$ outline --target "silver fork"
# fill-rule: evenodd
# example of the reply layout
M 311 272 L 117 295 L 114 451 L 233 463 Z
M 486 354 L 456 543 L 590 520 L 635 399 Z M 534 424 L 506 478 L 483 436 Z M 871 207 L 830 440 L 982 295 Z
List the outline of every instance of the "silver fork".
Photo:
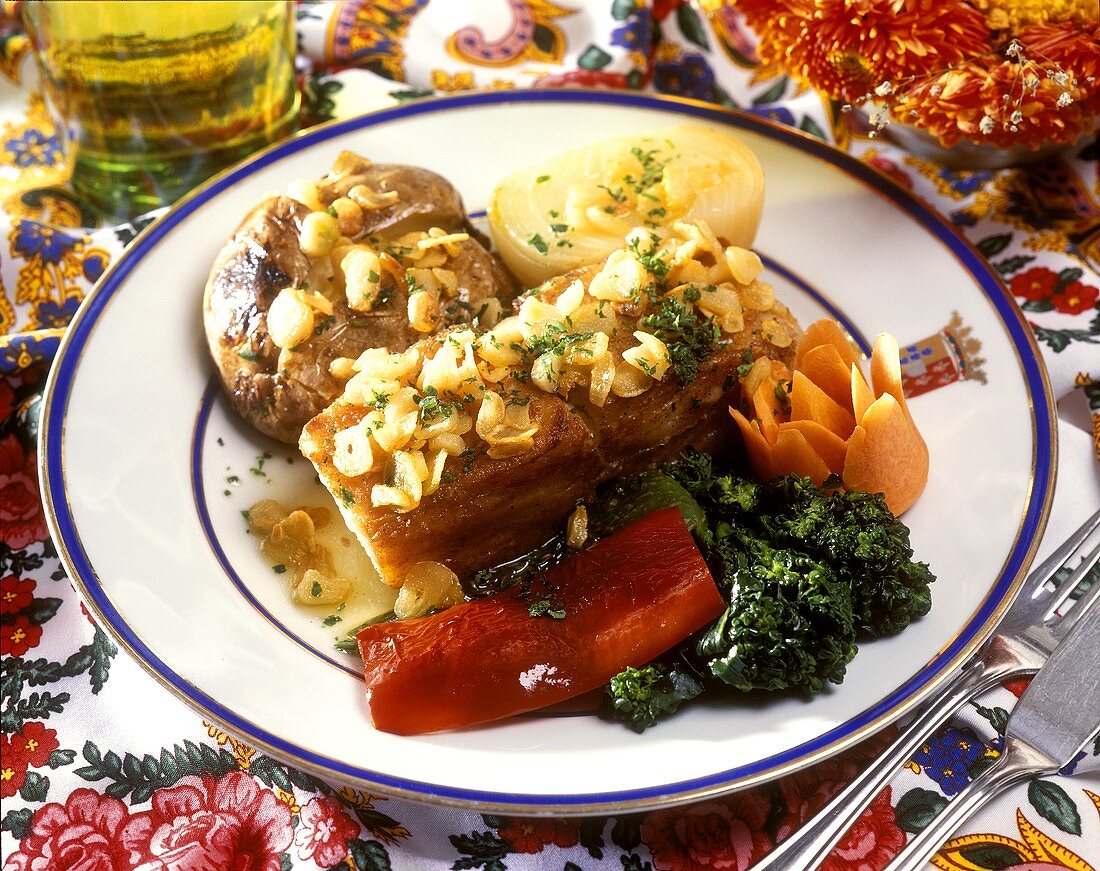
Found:
M 968 700 L 1007 680 L 1036 672 L 1068 631 L 1100 598 L 1100 579 L 1065 613 L 1059 613 L 1086 575 L 1094 569 L 1100 557 L 1100 545 L 1095 546 L 1055 590 L 1049 586 L 1055 574 L 1069 562 L 1100 525 L 1100 510 L 1029 575 L 994 633 L 974 656 L 942 686 L 905 730 L 864 772 L 796 832 L 756 865 L 752 871 L 811 871 L 819 866 L 873 800 L 886 787 L 902 765 Z

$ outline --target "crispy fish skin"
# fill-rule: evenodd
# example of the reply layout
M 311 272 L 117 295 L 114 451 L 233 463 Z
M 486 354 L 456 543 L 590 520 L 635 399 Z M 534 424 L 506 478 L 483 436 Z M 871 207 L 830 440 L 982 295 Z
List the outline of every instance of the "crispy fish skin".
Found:
M 532 450 L 508 459 L 494 460 L 478 449 L 473 457 L 449 459 L 446 468 L 451 474 L 434 493 L 424 496 L 418 507 L 406 513 L 371 506 L 370 487 L 383 481 L 380 469 L 354 479 L 342 476 L 333 463 L 333 436 L 361 420 L 371 410 L 338 401 L 305 425 L 300 446 L 332 494 L 387 584 L 400 586 L 408 570 L 421 560 L 441 561 L 461 577 L 526 553 L 560 531 L 575 506 L 594 497 L 597 486 L 611 479 L 653 468 L 680 455 L 686 447 L 717 454 L 729 453 L 736 444 L 727 407 L 740 405 L 742 396 L 736 368 L 745 362 L 747 351 L 792 364 L 800 328 L 785 306 L 778 303 L 769 312 L 745 311 L 745 329 L 726 338 L 701 364 L 695 377 L 686 385 L 673 374 L 633 398 L 610 396 L 602 408 L 589 403 L 586 388 L 576 388 L 565 398 L 513 381 L 503 385 L 530 397 L 531 418 L 539 427 Z M 585 266 L 540 287 L 539 298 L 549 303 L 579 277 L 586 285 L 596 270 Z M 789 329 L 794 338 L 786 348 L 769 344 L 760 324 L 770 317 Z M 624 318 L 610 344 L 618 352 L 633 345 L 632 326 Z M 426 347 L 440 340 L 432 337 L 419 343 Z

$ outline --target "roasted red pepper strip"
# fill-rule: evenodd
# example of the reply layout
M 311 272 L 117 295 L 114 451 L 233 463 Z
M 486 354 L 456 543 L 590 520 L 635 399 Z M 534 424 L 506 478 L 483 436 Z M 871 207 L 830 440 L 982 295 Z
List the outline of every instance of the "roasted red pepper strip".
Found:
M 374 726 L 382 731 L 407 735 L 469 726 L 541 708 L 600 687 L 627 666 L 642 666 L 718 616 L 726 606 L 677 508 L 655 512 L 550 570 L 546 580 L 558 588 L 552 599 L 566 610 L 564 619 L 530 616 L 527 605 L 513 590 L 457 606 L 431 617 L 367 627 L 357 635 Z

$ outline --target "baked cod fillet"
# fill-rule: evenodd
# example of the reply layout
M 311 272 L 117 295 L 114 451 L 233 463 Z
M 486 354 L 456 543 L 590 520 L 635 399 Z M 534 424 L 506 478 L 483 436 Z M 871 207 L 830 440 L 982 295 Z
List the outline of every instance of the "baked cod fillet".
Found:
M 374 348 L 349 365 L 356 371 L 340 398 L 306 425 L 299 443 L 387 584 L 398 587 L 417 562 L 441 562 L 461 577 L 524 554 L 559 532 L 577 505 L 593 498 L 598 485 L 613 478 L 655 467 L 689 447 L 719 453 L 736 443 L 727 408 L 741 405 L 741 381 L 757 361 L 771 359 L 791 364 L 801 329 L 759 278 L 760 262 L 750 251 L 723 246 L 702 225 L 680 224 L 660 236 L 641 231 L 604 262 L 555 278 L 517 300 L 515 313 L 484 332 L 461 326 L 424 340 L 400 355 Z

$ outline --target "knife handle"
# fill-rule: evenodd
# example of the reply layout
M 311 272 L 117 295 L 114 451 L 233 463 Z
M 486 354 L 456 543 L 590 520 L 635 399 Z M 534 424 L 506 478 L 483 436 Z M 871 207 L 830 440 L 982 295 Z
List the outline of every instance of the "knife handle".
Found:
M 1048 757 L 1024 743 L 1007 737 L 1003 754 L 996 763 L 968 784 L 924 830 L 915 836 L 883 871 L 923 871 L 937 851 L 958 827 L 982 806 L 1005 790 L 1036 775 L 1053 772 L 1058 769 Z
M 888 785 L 899 769 L 956 711 L 965 701 L 1000 683 L 1012 671 L 999 663 L 992 664 L 974 659 L 952 677 L 887 749 L 881 754 L 852 782 L 794 834 L 753 867 L 753 871 L 800 871 L 817 868 L 876 797 Z

